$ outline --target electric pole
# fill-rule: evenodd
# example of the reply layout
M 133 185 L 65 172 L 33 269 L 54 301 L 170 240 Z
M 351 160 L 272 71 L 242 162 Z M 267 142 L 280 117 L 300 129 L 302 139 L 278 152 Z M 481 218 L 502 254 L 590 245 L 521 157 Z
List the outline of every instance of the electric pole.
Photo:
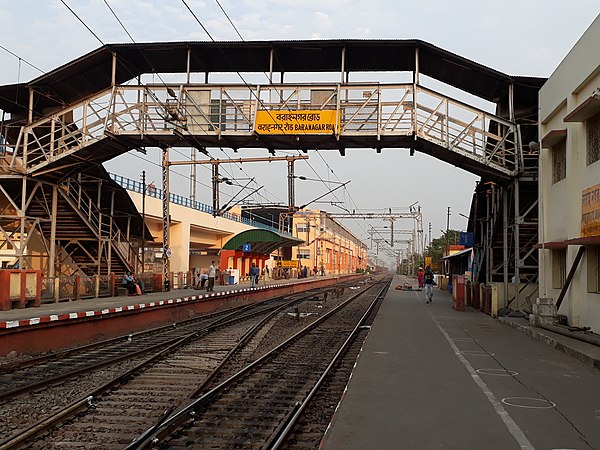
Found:
M 142 226 L 141 253 L 142 265 L 141 272 L 142 276 L 144 274 L 145 264 L 145 211 L 146 189 L 146 172 L 144 169 L 142 172 Z
M 449 247 L 450 243 L 449 238 L 449 227 L 451 212 L 451 207 L 449 206 L 447 210 L 447 219 L 446 238 L 446 250 L 449 255 Z

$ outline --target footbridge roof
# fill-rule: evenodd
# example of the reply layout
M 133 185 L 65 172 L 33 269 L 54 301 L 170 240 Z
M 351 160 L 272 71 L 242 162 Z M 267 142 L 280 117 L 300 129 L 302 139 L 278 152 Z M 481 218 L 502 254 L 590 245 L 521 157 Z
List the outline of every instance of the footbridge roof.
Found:
M 188 67 L 194 73 L 233 72 L 307 72 L 360 72 L 415 71 L 417 63 L 419 72 L 452 86 L 497 104 L 507 94 L 509 85 L 515 85 L 515 99 L 518 104 L 521 96 L 526 103 L 537 100 L 537 92 L 546 78 L 525 77 L 508 75 L 423 41 L 414 40 L 326 40 L 215 42 L 170 42 L 107 44 L 27 83 L 0 86 L 0 108 L 8 112 L 24 112 L 29 106 L 28 87 L 38 92 L 33 106 L 36 111 L 66 105 L 111 86 L 113 55 L 116 61 L 116 84 L 122 84 L 144 73 L 186 73 Z

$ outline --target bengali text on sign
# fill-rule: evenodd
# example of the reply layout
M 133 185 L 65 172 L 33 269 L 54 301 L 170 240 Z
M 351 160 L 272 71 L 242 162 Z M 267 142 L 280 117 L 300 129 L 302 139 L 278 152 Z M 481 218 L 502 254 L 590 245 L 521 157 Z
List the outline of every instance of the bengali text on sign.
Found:
M 600 183 L 587 189 L 582 192 L 582 208 L 581 231 L 581 237 L 600 236 Z
M 259 110 L 256 114 L 256 132 L 260 134 L 332 134 L 336 131 L 337 113 L 335 110 L 308 110 L 286 111 L 275 111 Z

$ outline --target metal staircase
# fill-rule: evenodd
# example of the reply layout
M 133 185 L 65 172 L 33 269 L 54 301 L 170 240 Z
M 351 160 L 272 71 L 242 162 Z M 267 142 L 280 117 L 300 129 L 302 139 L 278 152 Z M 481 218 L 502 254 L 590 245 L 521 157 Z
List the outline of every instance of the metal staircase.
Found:
M 59 185 L 59 192 L 66 203 L 70 206 L 70 210 L 75 212 L 93 235 L 92 243 L 99 243 L 99 249 L 95 253 L 95 259 L 94 263 L 98 264 L 98 257 L 106 259 L 107 263 L 99 266 L 105 269 L 107 273 L 114 272 L 120 274 L 141 264 L 141 260 L 138 256 L 138 251 L 120 230 L 109 213 L 101 211 L 96 203 L 87 193 L 80 182 L 73 177 Z M 93 254 L 88 246 L 87 251 L 88 255 Z
M 80 270 L 87 275 L 107 275 L 111 272 L 121 275 L 126 270 L 136 267 L 137 250 L 132 243 L 128 241 L 107 212 L 103 212 L 92 199 L 83 186 L 77 179 L 72 178 L 58 185 L 57 211 L 55 236 L 60 258 L 63 262 L 68 259 L 70 265 L 76 265 L 72 270 Z M 31 217 L 44 217 L 49 214 L 47 200 L 40 190 L 39 195 L 34 196 L 27 210 L 27 215 Z M 44 239 L 49 240 L 51 233 L 51 220 L 39 220 L 39 229 Z

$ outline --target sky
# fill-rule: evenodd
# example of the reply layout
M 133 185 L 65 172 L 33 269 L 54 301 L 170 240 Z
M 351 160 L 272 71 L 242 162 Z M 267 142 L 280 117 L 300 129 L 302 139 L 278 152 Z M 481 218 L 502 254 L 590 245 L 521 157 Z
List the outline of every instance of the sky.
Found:
M 230 41 L 246 40 L 337 39 L 420 39 L 507 74 L 548 77 L 600 12 L 599 0 L 504 0 L 500 2 L 431 0 L 417 2 L 398 0 L 260 0 L 185 0 L 214 40 Z M 28 81 L 40 75 L 30 64 L 44 71 L 49 71 L 99 47 L 100 43 L 69 10 L 64 3 L 73 9 L 103 43 L 131 42 L 130 38 L 108 8 L 107 3 L 136 42 L 189 41 L 207 41 L 211 39 L 180 0 L 0 0 L 0 14 L 3 24 L 0 31 L 0 85 Z M 411 157 L 406 149 L 384 149 L 380 155 L 371 149 L 348 149 L 344 158 L 334 151 L 309 152 L 309 163 L 296 163 L 296 175 L 336 182 L 352 180 L 346 188 L 328 196 L 324 200 L 340 201 L 339 206 L 321 203 L 310 205 L 325 210 L 343 212 L 341 208 L 367 210 L 407 207 L 416 202 L 421 207 L 425 230 L 431 222 L 432 237 L 439 237 L 446 227 L 447 207 L 451 207 L 450 228 L 460 230 L 465 228 L 472 195 L 478 177 L 419 152 Z M 287 203 L 286 164 L 279 165 L 247 164 L 230 168 L 230 175 L 244 185 L 248 178 L 255 178 L 254 187 L 265 186 L 251 200 Z M 146 169 L 148 182 L 160 184 L 159 151 L 150 148 L 146 156 L 131 152 L 107 163 L 108 171 L 139 180 L 141 171 Z M 296 184 L 297 204 L 305 204 L 337 185 L 298 180 Z M 492 112 L 489 104 L 425 78 L 422 84 Z M 198 167 L 197 200 L 210 204 L 210 169 Z M 172 178 L 172 192 L 189 195 L 189 168 L 176 168 Z M 241 150 L 236 155 L 229 149 L 209 149 L 211 156 L 217 158 L 270 156 L 265 150 Z M 381 221 L 343 221 L 345 225 L 367 243 L 367 228 L 385 226 Z M 239 188 L 223 185 L 222 202 L 239 192 Z M 190 154 L 190 148 L 180 148 L 173 152 L 172 159 L 185 159 Z M 389 74 L 385 80 L 369 80 L 391 82 L 397 74 Z M 412 224 L 399 222 L 397 228 L 410 228 Z

